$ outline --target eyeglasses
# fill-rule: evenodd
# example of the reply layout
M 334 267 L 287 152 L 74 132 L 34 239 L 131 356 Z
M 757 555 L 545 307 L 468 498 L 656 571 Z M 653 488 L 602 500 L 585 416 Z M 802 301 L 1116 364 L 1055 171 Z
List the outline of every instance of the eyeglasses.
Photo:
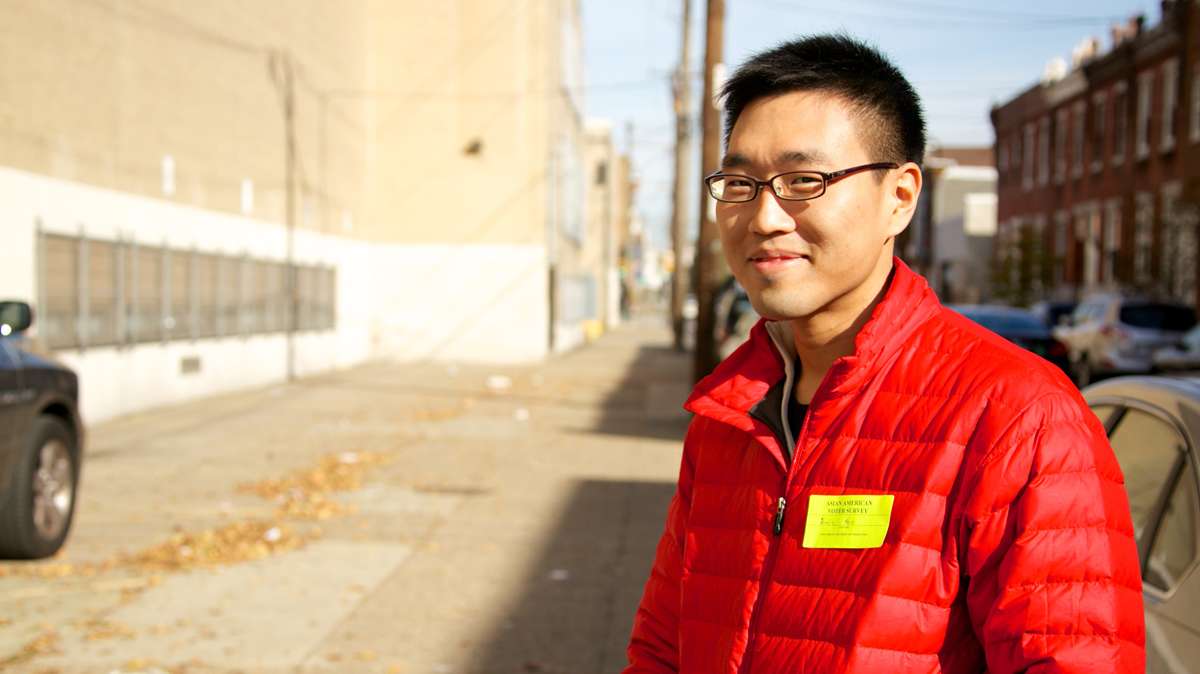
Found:
M 828 185 L 850 175 L 864 171 L 899 168 L 898 164 L 890 162 L 866 164 L 829 173 L 809 170 L 782 173 L 763 181 L 744 175 L 715 172 L 705 177 L 704 181 L 714 199 L 727 203 L 743 203 L 756 200 L 763 186 L 769 187 L 779 199 L 791 201 L 801 201 L 814 199 L 824 194 Z

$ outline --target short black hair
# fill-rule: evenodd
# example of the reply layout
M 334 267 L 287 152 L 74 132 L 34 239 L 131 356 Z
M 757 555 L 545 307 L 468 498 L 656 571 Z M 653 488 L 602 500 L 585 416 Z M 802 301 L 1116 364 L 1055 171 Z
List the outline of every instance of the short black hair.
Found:
M 868 150 L 876 155 L 871 160 L 922 163 L 925 151 L 926 133 L 923 111 L 917 93 L 897 67 L 875 47 L 844 34 L 826 34 L 810 36 L 787 42 L 754 56 L 737 69 L 722 89 L 726 114 L 725 141 L 727 146 L 735 123 L 747 105 L 760 98 L 800 91 L 821 91 L 841 97 L 858 113 L 860 126 L 867 134 L 864 140 Z

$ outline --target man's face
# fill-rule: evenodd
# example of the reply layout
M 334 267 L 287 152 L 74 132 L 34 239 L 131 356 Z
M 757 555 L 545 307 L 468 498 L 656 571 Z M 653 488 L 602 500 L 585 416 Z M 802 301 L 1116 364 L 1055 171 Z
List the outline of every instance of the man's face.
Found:
M 807 201 L 781 201 L 765 186 L 755 201 L 744 203 L 716 203 L 716 217 L 727 263 L 759 314 L 771 320 L 786 320 L 813 316 L 862 285 L 891 249 L 887 242 L 906 226 L 910 213 L 897 218 L 896 171 L 891 169 L 882 179 L 879 171 L 855 173 L 829 184 L 823 196 Z M 802 170 L 835 171 L 887 159 L 869 155 L 858 118 L 840 98 L 823 92 L 795 92 L 756 100 L 744 108 L 732 131 L 722 170 L 765 180 L 783 172 Z

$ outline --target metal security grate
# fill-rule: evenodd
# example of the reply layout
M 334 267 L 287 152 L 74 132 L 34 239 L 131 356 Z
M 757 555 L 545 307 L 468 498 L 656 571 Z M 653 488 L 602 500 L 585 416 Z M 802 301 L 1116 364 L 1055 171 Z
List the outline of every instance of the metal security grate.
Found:
M 292 308 L 286 263 L 136 243 L 39 232 L 39 333 L 51 349 L 67 349 L 274 333 L 288 330 Z M 299 264 L 295 269 L 298 297 L 298 331 L 322 331 L 336 328 L 336 268 Z

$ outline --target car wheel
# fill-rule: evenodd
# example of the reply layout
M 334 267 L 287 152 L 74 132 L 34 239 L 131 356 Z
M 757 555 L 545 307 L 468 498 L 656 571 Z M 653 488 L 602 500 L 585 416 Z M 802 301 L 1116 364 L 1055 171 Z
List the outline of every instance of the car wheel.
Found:
M 7 492 L 7 505 L 0 513 L 0 558 L 35 559 L 51 556 L 58 551 L 68 534 L 73 516 L 79 467 L 78 453 L 73 436 L 64 423 L 54 417 L 42 416 L 34 420 L 29 439 L 18 458 Z
M 1075 384 L 1081 389 L 1092 383 L 1094 376 L 1088 355 L 1084 354 L 1078 361 L 1073 364 Z

